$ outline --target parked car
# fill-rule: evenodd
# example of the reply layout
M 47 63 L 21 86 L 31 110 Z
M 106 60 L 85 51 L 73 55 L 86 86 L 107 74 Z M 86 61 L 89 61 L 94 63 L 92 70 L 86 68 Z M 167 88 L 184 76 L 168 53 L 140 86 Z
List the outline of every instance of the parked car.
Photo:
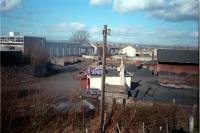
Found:
M 82 90 L 81 93 L 83 96 L 93 98 L 99 98 L 101 94 L 101 91 L 98 89 L 90 89 L 88 90 Z
M 89 92 L 90 94 L 95 95 L 99 97 L 101 95 L 101 91 L 98 89 L 90 89 Z

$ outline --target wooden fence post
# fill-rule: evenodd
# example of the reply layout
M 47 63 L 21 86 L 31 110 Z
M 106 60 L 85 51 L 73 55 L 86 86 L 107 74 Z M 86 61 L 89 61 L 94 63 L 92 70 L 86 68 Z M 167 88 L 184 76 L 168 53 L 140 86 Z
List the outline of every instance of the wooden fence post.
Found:
M 117 128 L 119 132 L 120 133 L 121 133 L 118 123 L 117 124 Z
M 142 126 L 142 133 L 145 133 L 145 126 L 143 121 Z
M 194 129 L 194 118 L 195 117 L 191 116 L 189 118 L 189 133 L 193 133 Z
M 168 119 L 166 117 L 166 133 L 170 132 L 169 131 L 169 130 L 168 127 L 169 129 L 168 124 Z

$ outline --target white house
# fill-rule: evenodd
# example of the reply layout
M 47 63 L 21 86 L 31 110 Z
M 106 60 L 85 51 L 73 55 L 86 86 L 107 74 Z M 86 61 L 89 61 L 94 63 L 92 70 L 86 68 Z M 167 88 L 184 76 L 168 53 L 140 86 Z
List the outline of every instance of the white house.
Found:
M 136 55 L 136 49 L 135 48 L 131 46 L 128 46 L 124 48 L 121 50 L 122 55 L 123 54 L 124 54 L 129 57 L 135 57 Z
M 118 69 L 116 68 L 107 67 L 106 70 L 106 74 L 105 83 L 109 85 L 127 85 L 128 88 L 132 87 L 131 86 L 131 79 L 132 75 L 124 70 L 124 66 L 122 63 Z M 91 68 L 89 69 L 86 82 L 87 82 L 87 89 L 93 88 L 101 90 L 101 82 L 102 78 L 101 76 L 102 72 L 102 68 L 101 67 L 99 68 Z

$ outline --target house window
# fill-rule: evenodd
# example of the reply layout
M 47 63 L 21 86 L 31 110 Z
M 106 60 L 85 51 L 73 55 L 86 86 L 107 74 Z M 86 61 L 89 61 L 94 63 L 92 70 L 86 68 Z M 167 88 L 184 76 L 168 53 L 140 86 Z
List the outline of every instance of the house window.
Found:
M 9 47 L 10 50 L 15 50 L 15 47 Z

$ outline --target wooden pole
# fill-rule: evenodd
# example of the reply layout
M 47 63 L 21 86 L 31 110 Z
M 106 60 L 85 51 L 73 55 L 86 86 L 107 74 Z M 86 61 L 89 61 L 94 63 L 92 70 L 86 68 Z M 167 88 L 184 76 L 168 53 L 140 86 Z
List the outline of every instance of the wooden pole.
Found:
M 106 57 L 106 53 L 107 37 L 107 25 L 104 25 L 103 36 L 103 51 L 102 66 L 102 70 L 103 68 L 102 72 L 103 70 L 102 75 L 101 90 L 101 94 L 100 109 L 100 127 L 99 131 L 100 129 L 100 133 L 103 133 L 104 131 L 104 126 L 103 128 L 104 122 L 104 112 L 105 104 L 104 106 L 105 102 L 105 93 L 104 95 L 105 89 L 105 73 Z
M 84 112 L 83 101 L 83 97 L 81 95 L 82 105 L 82 109 L 83 121 L 83 128 L 85 128 L 85 123 Z

